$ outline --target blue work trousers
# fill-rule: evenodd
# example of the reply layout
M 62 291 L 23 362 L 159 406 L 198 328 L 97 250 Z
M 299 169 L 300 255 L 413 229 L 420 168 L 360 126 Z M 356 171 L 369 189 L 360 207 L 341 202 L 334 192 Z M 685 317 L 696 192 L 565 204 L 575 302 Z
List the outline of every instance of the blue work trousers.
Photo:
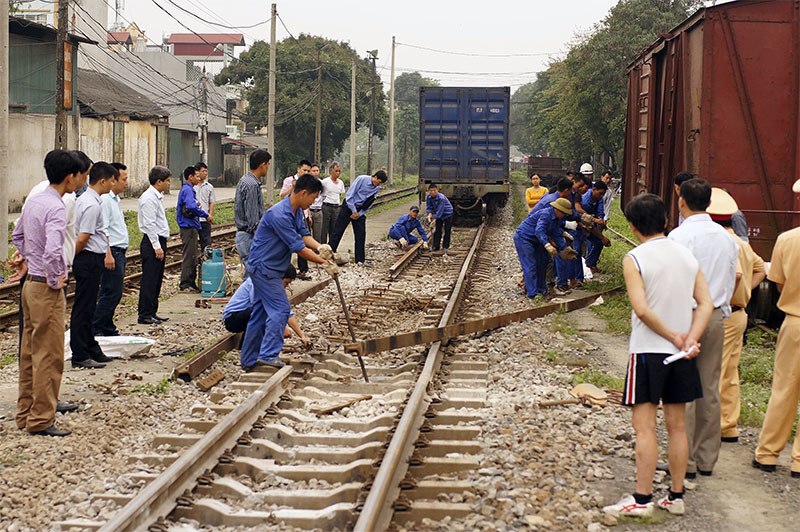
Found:
M 518 232 L 514 232 L 514 243 L 523 272 L 525 281 L 525 288 L 527 297 L 534 297 L 540 294 L 543 296 L 547 296 L 546 275 L 547 266 L 550 256 L 544 248 L 538 241 L 529 239 L 523 236 Z
M 247 279 L 248 275 L 247 268 L 247 263 L 253 239 L 253 234 L 245 231 L 237 231 L 236 234 L 235 240 L 237 251 L 240 256 L 244 271 L 243 281 Z
M 581 257 L 581 249 L 586 236 L 581 229 L 568 232 L 573 236 L 573 242 L 569 245 L 578 252 L 578 258 L 568 261 L 561 259 L 560 256 L 555 259 L 555 267 L 557 279 L 557 285 L 563 287 L 567 287 L 569 280 L 584 281 L 583 267 Z
M 115 263 L 114 269 L 109 270 L 104 267 L 102 273 L 99 293 L 93 319 L 94 334 L 101 336 L 113 336 L 119 334 L 113 320 L 115 312 L 123 293 L 126 264 L 126 249 L 118 247 L 110 247 Z
M 389 238 L 393 239 L 398 240 L 402 238 L 406 239 L 408 243 L 412 245 L 417 243 L 419 239 L 415 236 L 410 234 L 402 227 L 392 226 L 388 234 Z
M 281 279 L 281 275 L 276 273 L 265 274 L 261 272 L 251 273 L 253 285 L 253 310 L 248 322 L 241 351 L 240 361 L 243 368 L 248 368 L 254 365 L 258 359 L 266 361 L 277 360 L 284 344 L 284 331 L 290 315 L 290 305 Z
M 587 267 L 596 267 L 603 248 L 604 246 L 599 238 L 590 234 L 587 238 L 587 252 L 586 263 Z

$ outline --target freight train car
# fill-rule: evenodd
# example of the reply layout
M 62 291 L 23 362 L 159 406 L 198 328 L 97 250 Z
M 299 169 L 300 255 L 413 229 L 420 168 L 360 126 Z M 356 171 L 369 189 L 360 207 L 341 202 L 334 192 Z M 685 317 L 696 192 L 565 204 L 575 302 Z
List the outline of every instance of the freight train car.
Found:
M 800 105 L 800 18 L 797 0 L 740 0 L 700 10 L 645 50 L 629 67 L 627 124 L 624 157 L 624 179 L 623 202 L 644 191 L 661 195 L 669 209 L 672 225 L 677 225 L 677 199 L 673 191 L 674 176 L 681 171 L 688 171 L 731 193 L 748 219 L 751 245 L 765 260 L 769 259 L 777 234 L 800 224 L 800 201 L 791 191 L 792 184 L 800 175 L 800 117 L 798 113 Z
M 429 183 L 435 183 L 452 202 L 457 219 L 473 219 L 486 214 L 491 215 L 506 204 L 509 192 L 509 112 L 510 88 L 420 87 L 420 160 L 419 181 L 420 195 L 426 194 Z
M 564 167 L 563 158 L 538 156 L 531 156 L 528 160 L 528 176 L 535 174 L 539 174 L 542 186 L 549 187 L 555 186 L 558 179 L 565 176 L 567 171 Z

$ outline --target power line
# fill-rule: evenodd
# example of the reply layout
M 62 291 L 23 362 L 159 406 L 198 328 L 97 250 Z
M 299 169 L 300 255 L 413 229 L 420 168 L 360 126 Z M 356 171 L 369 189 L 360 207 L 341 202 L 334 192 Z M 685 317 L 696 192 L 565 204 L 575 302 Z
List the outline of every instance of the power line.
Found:
M 438 53 L 461 56 L 474 57 L 486 57 L 490 58 L 513 57 L 530 57 L 549 56 L 561 54 L 566 52 L 529 53 L 494 54 L 487 54 L 463 52 L 450 51 L 426 47 L 412 44 L 397 42 L 396 46 L 403 46 Z
M 271 22 L 271 17 L 267 20 L 250 25 L 239 26 L 235 26 L 213 22 L 203 18 L 196 14 L 182 7 L 172 0 L 167 0 L 174 6 L 184 12 L 190 15 L 207 24 L 233 30 L 240 29 L 249 29 L 257 27 Z

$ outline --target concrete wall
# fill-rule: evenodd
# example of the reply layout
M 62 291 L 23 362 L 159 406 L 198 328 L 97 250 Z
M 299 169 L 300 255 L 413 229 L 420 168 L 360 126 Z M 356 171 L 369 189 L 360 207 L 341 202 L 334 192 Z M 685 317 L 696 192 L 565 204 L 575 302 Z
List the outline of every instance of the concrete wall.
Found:
M 53 149 L 55 132 L 55 115 L 47 114 L 17 113 L 9 113 L 9 161 L 13 173 L 8 181 L 9 208 L 15 210 L 19 209 L 31 188 L 46 177 L 43 164 L 46 154 Z M 72 129 L 68 135 L 68 148 L 77 149 L 78 132 L 77 127 L 77 116 L 72 120 Z
M 156 127 L 151 121 L 142 121 L 132 120 L 125 123 L 124 159 L 120 161 L 128 167 L 129 184 L 126 196 L 137 196 L 149 186 L 148 175 L 149 171 L 155 163 L 156 147 Z M 92 160 L 113 162 L 113 122 L 109 120 L 83 117 L 81 121 L 81 145 L 83 150 Z

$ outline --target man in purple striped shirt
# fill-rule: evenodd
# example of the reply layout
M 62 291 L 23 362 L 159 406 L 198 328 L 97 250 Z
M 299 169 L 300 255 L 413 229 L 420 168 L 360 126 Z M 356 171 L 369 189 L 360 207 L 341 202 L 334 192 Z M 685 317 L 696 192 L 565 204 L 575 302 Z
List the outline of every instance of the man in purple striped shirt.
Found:
M 78 188 L 81 163 L 76 156 L 66 150 L 53 150 L 45 157 L 44 166 L 50 185 L 46 190 L 29 199 L 27 207 L 22 214 L 13 233 L 12 241 L 27 264 L 27 278 L 22 291 L 22 303 L 25 319 L 19 363 L 19 388 L 16 418 L 17 426 L 35 435 L 66 436 L 70 431 L 56 428 L 54 424 L 57 401 L 64 364 L 65 287 L 67 278 L 67 267 L 63 254 L 66 225 L 66 214 L 62 196 Z

